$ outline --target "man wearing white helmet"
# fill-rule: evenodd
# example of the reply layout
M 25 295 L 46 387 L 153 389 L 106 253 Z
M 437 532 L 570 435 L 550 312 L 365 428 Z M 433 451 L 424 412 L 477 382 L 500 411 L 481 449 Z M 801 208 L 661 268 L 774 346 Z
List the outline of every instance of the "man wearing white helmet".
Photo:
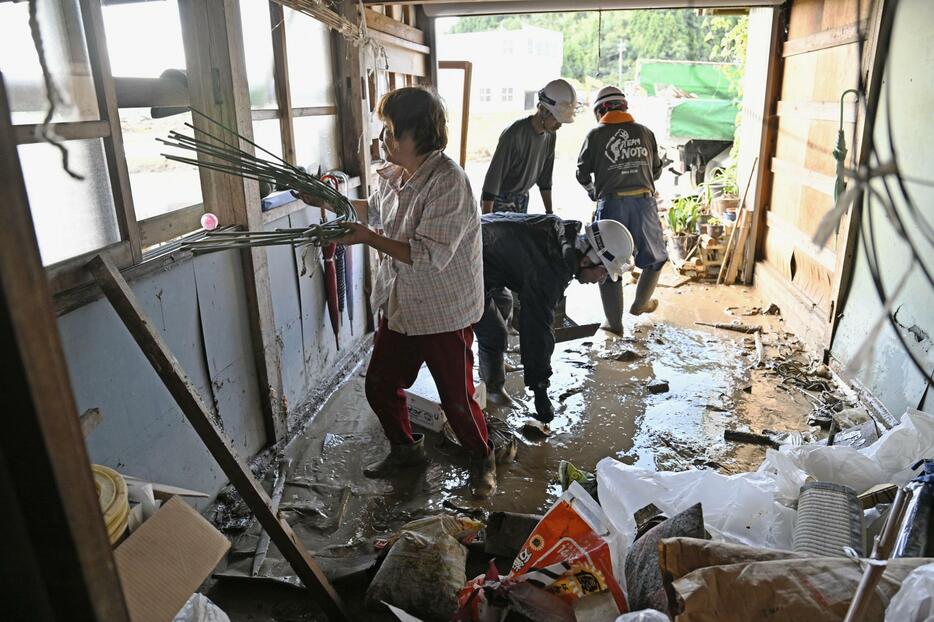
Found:
M 652 313 L 659 303 L 652 297 L 662 268 L 668 257 L 657 209 L 654 183 L 661 175 L 663 166 L 654 134 L 646 127 L 637 123 L 629 112 L 625 96 L 617 87 L 609 86 L 600 90 L 593 104 L 594 113 L 599 125 L 588 133 L 578 159 L 577 178 L 587 191 L 591 199 L 597 201 L 596 219 L 611 219 L 622 223 L 632 235 L 636 247 L 635 265 L 642 270 L 630 314 Z M 606 317 L 605 330 L 622 334 L 623 291 L 621 282 L 608 282 L 601 286 L 601 297 Z
M 552 374 L 551 359 L 555 345 L 553 324 L 556 307 L 572 277 L 583 283 L 602 283 L 608 280 L 617 281 L 632 265 L 633 241 L 627 230 L 617 221 L 598 221 L 584 227 L 577 221 L 564 221 L 553 215 L 534 215 L 510 213 L 494 213 L 481 217 L 485 303 L 484 315 L 474 327 L 478 345 L 481 378 L 486 382 L 489 403 L 507 407 L 514 404 L 504 391 L 505 373 L 504 356 L 508 340 L 506 320 L 494 297 L 495 290 L 506 288 L 516 292 L 521 303 L 519 332 L 525 385 L 535 393 L 535 419 L 548 424 L 554 417 L 554 408 L 547 392 Z
M 483 214 L 495 211 L 527 212 L 530 188 L 537 184 L 547 213 L 552 213 L 551 189 L 555 150 L 555 134 L 562 124 L 573 122 L 577 103 L 576 90 L 564 79 L 550 81 L 538 94 L 538 104 L 535 114 L 514 122 L 501 135 L 486 175 L 482 190 L 481 203 Z

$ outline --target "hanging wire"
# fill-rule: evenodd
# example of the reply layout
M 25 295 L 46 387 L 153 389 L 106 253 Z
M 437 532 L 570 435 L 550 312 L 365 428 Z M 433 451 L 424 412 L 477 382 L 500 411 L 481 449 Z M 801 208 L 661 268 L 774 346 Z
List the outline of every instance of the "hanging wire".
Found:
M 928 243 L 934 243 L 931 226 L 919 209 L 907 187 L 907 180 L 900 169 L 898 149 L 895 142 L 892 116 L 891 83 L 886 83 L 885 100 L 886 105 L 885 128 L 890 154 L 884 163 L 874 136 L 878 118 L 877 114 L 871 119 L 865 135 L 867 144 L 860 147 L 868 149 L 866 170 L 850 174 L 857 178 L 856 199 L 852 204 L 853 218 L 858 218 L 865 214 L 860 223 L 861 240 L 872 284 L 882 307 L 881 319 L 888 323 L 900 345 L 917 371 L 925 378 L 929 388 L 934 378 L 934 369 L 928 369 L 905 338 L 892 310 L 895 300 L 907 283 L 909 274 L 918 267 L 926 278 L 928 286 L 934 287 L 934 281 L 922 255 L 913 241 L 899 210 L 901 204 Z M 911 253 L 911 264 L 894 289 L 888 292 L 883 281 L 877 235 L 875 207 L 881 207 L 893 229 Z M 879 335 L 880 330 L 872 330 L 858 351 L 859 359 L 865 358 L 872 349 Z M 878 71 L 889 72 L 891 67 L 888 45 L 882 47 Z M 859 24 L 858 49 L 857 59 L 863 58 L 865 33 Z M 860 69 L 858 76 L 860 96 L 866 97 L 867 92 L 864 74 Z M 895 200 L 897 196 L 889 183 L 893 180 L 902 201 Z M 857 19 L 862 15 L 862 1 L 857 0 Z M 873 186 L 873 178 L 882 189 Z M 834 211 L 842 215 L 838 205 Z M 850 361 L 858 366 L 861 360 Z M 881 321 L 875 324 L 881 328 Z
M 63 168 L 68 175 L 77 180 L 84 180 L 84 176 L 77 173 L 69 167 L 69 153 L 63 141 L 56 138 L 51 131 L 50 124 L 55 112 L 57 105 L 62 104 L 63 100 L 53 80 L 46 58 L 44 43 L 41 34 L 38 19 L 38 0 L 28 0 L 28 7 L 30 31 L 42 73 L 48 101 L 48 109 L 42 123 L 36 127 L 36 134 L 38 138 L 59 150 L 61 154 Z

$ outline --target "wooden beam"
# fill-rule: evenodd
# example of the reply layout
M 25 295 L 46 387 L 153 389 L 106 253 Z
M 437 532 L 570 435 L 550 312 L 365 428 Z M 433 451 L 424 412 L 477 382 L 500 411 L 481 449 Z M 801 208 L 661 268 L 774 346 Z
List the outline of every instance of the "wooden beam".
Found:
M 778 101 L 777 114 L 781 117 L 790 117 L 802 119 L 839 122 L 841 109 L 839 101 L 830 101 L 826 102 L 818 101 L 797 102 L 793 101 Z M 846 101 L 843 106 L 843 123 L 856 123 L 858 102 Z
M 425 36 L 425 44 L 429 47 L 428 62 L 428 74 L 427 78 L 429 83 L 437 88 L 438 86 L 438 67 L 436 19 L 425 14 L 423 7 L 420 5 L 413 8 L 413 17 L 424 30 Z
M 779 119 L 775 112 L 782 88 L 784 62 L 780 52 L 785 33 L 785 25 L 787 21 L 786 9 L 773 9 L 772 26 L 769 47 L 770 51 L 768 65 L 766 69 L 765 104 L 762 114 L 762 120 L 760 143 L 760 151 L 756 168 L 756 180 L 752 219 L 743 267 L 742 282 L 748 285 L 753 283 L 753 274 L 757 258 L 763 255 L 765 219 L 771 197 L 773 178 L 770 163 L 776 149 Z
M 194 231 L 201 227 L 200 220 L 204 212 L 204 207 L 201 203 L 146 219 L 140 222 L 140 226 L 142 245 L 144 249 L 165 242 Z
M 783 47 L 782 56 L 786 57 L 830 48 L 857 42 L 860 38 L 860 33 L 865 31 L 867 23 L 863 21 L 858 23 L 823 31 L 801 38 L 786 41 Z
M 159 330 L 144 313 L 139 303 L 118 270 L 103 256 L 98 256 L 87 265 L 131 335 L 211 454 L 297 575 L 319 602 L 331 620 L 348 620 L 340 599 L 328 580 L 297 538 L 288 523 L 273 512 L 271 499 L 236 452 L 233 442 L 220 427 L 165 342 Z
M 10 620 L 77 620 L 125 622 L 129 619 L 89 464 L 45 271 L 42 265 L 14 135 L 5 87 L 0 75 L 0 196 L 4 217 L 0 233 L 0 357 L 2 364 L 0 387 L 10 426 L 0 437 L 0 498 L 4 499 L 0 522 L 5 538 L 3 561 L 0 565 L 0 618 Z
M 336 101 L 340 112 L 341 160 L 343 169 L 348 175 L 361 177 L 361 196 L 368 196 L 370 184 L 369 127 L 369 116 L 366 91 L 366 71 L 361 50 L 339 34 L 332 32 L 331 39 L 334 68 Z M 357 2 L 353 0 L 340 0 L 335 10 L 342 16 L 356 24 L 360 21 Z
M 835 181 L 834 177 L 817 172 L 800 165 L 773 157 L 771 167 L 772 173 L 784 176 L 783 182 L 791 183 L 806 186 L 832 197 L 834 193 Z
M 50 124 L 49 129 L 51 133 L 65 140 L 79 140 L 110 137 L 110 126 L 109 121 L 89 121 L 58 123 Z M 16 144 L 30 144 L 43 142 L 36 132 L 41 124 L 13 125 L 13 134 Z
M 85 38 L 87 42 L 89 63 L 92 71 L 99 109 L 100 119 L 109 123 L 110 127 L 109 136 L 104 139 L 104 150 L 110 178 L 111 188 L 121 239 L 128 241 L 134 262 L 141 262 L 142 254 L 139 229 L 136 217 L 122 135 L 116 92 L 111 69 L 100 2 L 93 0 L 80 0 L 80 7 L 83 20 Z
M 439 69 L 446 70 L 459 69 L 464 72 L 464 82 L 462 98 L 461 141 L 459 158 L 461 167 L 465 167 L 467 152 L 467 141 L 469 125 L 470 97 L 472 78 L 472 63 L 468 61 L 441 61 L 438 63 Z
M 364 8 L 364 12 L 367 28 L 372 31 L 378 31 L 382 33 L 386 33 L 405 40 L 418 44 L 425 44 L 425 36 L 422 30 L 413 27 L 393 19 L 377 12 L 369 8 Z
M 427 45 L 412 42 L 396 36 L 378 31 L 372 31 L 371 37 L 382 44 L 392 46 L 426 55 L 430 54 L 430 49 Z
M 337 107 L 332 105 L 327 105 L 325 106 L 317 106 L 293 108 L 291 111 L 292 117 L 326 116 L 337 114 Z
M 860 138 L 857 148 L 857 167 L 867 166 L 873 148 L 875 120 L 878 109 L 885 69 L 885 63 L 891 38 L 897 4 L 888 0 L 877 0 L 870 20 L 871 28 L 861 62 L 861 74 L 866 76 L 866 115 L 858 120 L 857 133 Z M 831 301 L 831 314 L 826 333 L 826 342 L 828 350 L 832 345 L 840 319 L 848 298 L 857 251 L 862 212 L 863 196 L 859 195 L 846 215 L 842 218 L 839 228 L 837 247 L 837 263 L 835 267 Z
M 188 70 L 188 83 L 192 106 L 250 139 L 253 135 L 239 5 L 236 0 L 179 0 L 179 9 Z M 273 311 L 266 249 L 261 248 L 243 249 L 242 254 L 253 349 L 261 395 L 268 443 L 273 444 L 287 437 L 287 424 L 280 354 Z M 239 225 L 251 230 L 261 230 L 263 226 L 259 190 L 257 182 L 201 168 L 200 174 L 205 211 L 215 213 L 224 225 Z M 225 134 L 199 116 L 194 115 L 194 126 L 218 134 Z M 242 145 L 245 150 L 252 152 L 252 146 Z
M 281 4 L 270 1 L 269 6 L 270 18 L 272 26 L 272 40 L 274 63 L 274 81 L 277 99 L 278 111 L 277 117 L 280 121 L 280 130 L 283 159 L 295 165 L 296 160 L 294 126 L 288 68 L 288 58 L 284 10 Z
M 46 276 L 52 293 L 57 296 L 74 289 L 82 287 L 92 282 L 91 278 L 83 269 L 84 265 L 95 255 L 101 253 L 105 254 L 117 265 L 122 268 L 127 268 L 135 264 L 129 241 L 121 241 L 100 249 L 93 250 L 52 265 L 46 268 Z

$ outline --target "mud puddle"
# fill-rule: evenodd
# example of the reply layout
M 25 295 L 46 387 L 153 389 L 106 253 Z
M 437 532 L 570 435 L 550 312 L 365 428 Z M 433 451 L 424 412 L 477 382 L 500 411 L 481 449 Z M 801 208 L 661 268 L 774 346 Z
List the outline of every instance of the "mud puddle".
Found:
M 763 315 L 738 316 L 739 310 L 765 306 L 746 289 L 688 284 L 659 288 L 660 310 L 650 317 L 626 317 L 626 338 L 599 331 L 593 337 L 558 344 L 553 361 L 554 373 L 550 394 L 558 410 L 548 439 L 526 436 L 519 431 L 533 409 L 531 393 L 525 393 L 520 370 L 508 374 L 507 389 L 520 405 L 518 412 L 492 408 L 487 413 L 507 421 L 520 441 L 516 461 L 498 468 L 499 491 L 493 498 L 479 502 L 469 496 L 467 460 L 459 448 L 439 434 L 425 433 L 430 463 L 423 471 L 393 480 L 371 480 L 362 475 L 363 466 L 383 456 L 389 447 L 364 397 L 362 364 L 287 449 L 290 464 L 281 506 L 282 513 L 331 579 L 339 579 L 375 559 L 372 544 L 414 518 L 455 508 L 543 513 L 562 492 L 556 478 L 561 459 L 590 471 L 607 455 L 644 468 L 663 470 L 714 468 L 726 473 L 754 470 L 764 457 L 765 448 L 724 442 L 723 429 L 806 431 L 810 403 L 800 394 L 778 385 L 780 379 L 766 370 L 751 368 L 756 352 L 750 335 L 694 325 L 696 321 L 762 324 L 767 353 L 795 347 L 784 332 L 780 317 Z M 568 291 L 568 315 L 579 323 L 598 322 L 603 317 L 597 288 L 574 284 Z M 249 574 L 258 533 L 255 527 L 236 541 L 227 567 L 230 574 Z M 272 545 L 260 574 L 283 577 L 292 573 Z M 663 381 L 669 385 L 666 392 L 651 393 L 647 385 Z M 514 365 L 521 364 L 518 351 L 507 356 Z M 634 287 L 626 286 L 626 297 L 631 300 Z

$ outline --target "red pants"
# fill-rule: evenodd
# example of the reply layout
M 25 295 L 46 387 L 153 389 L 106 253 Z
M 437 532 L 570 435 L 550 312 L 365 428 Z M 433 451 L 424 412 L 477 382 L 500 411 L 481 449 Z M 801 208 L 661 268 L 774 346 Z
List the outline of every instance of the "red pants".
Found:
M 486 424 L 480 407 L 474 398 L 472 341 L 474 331 L 469 327 L 457 331 L 427 335 L 409 336 L 390 330 L 387 321 L 383 318 L 374 339 L 374 348 L 366 375 L 365 388 L 367 400 L 379 419 L 387 437 L 392 444 L 408 444 L 414 442 L 404 389 L 412 386 L 423 363 L 427 364 L 438 390 L 445 415 L 463 447 L 474 455 L 486 455 L 488 451 Z

